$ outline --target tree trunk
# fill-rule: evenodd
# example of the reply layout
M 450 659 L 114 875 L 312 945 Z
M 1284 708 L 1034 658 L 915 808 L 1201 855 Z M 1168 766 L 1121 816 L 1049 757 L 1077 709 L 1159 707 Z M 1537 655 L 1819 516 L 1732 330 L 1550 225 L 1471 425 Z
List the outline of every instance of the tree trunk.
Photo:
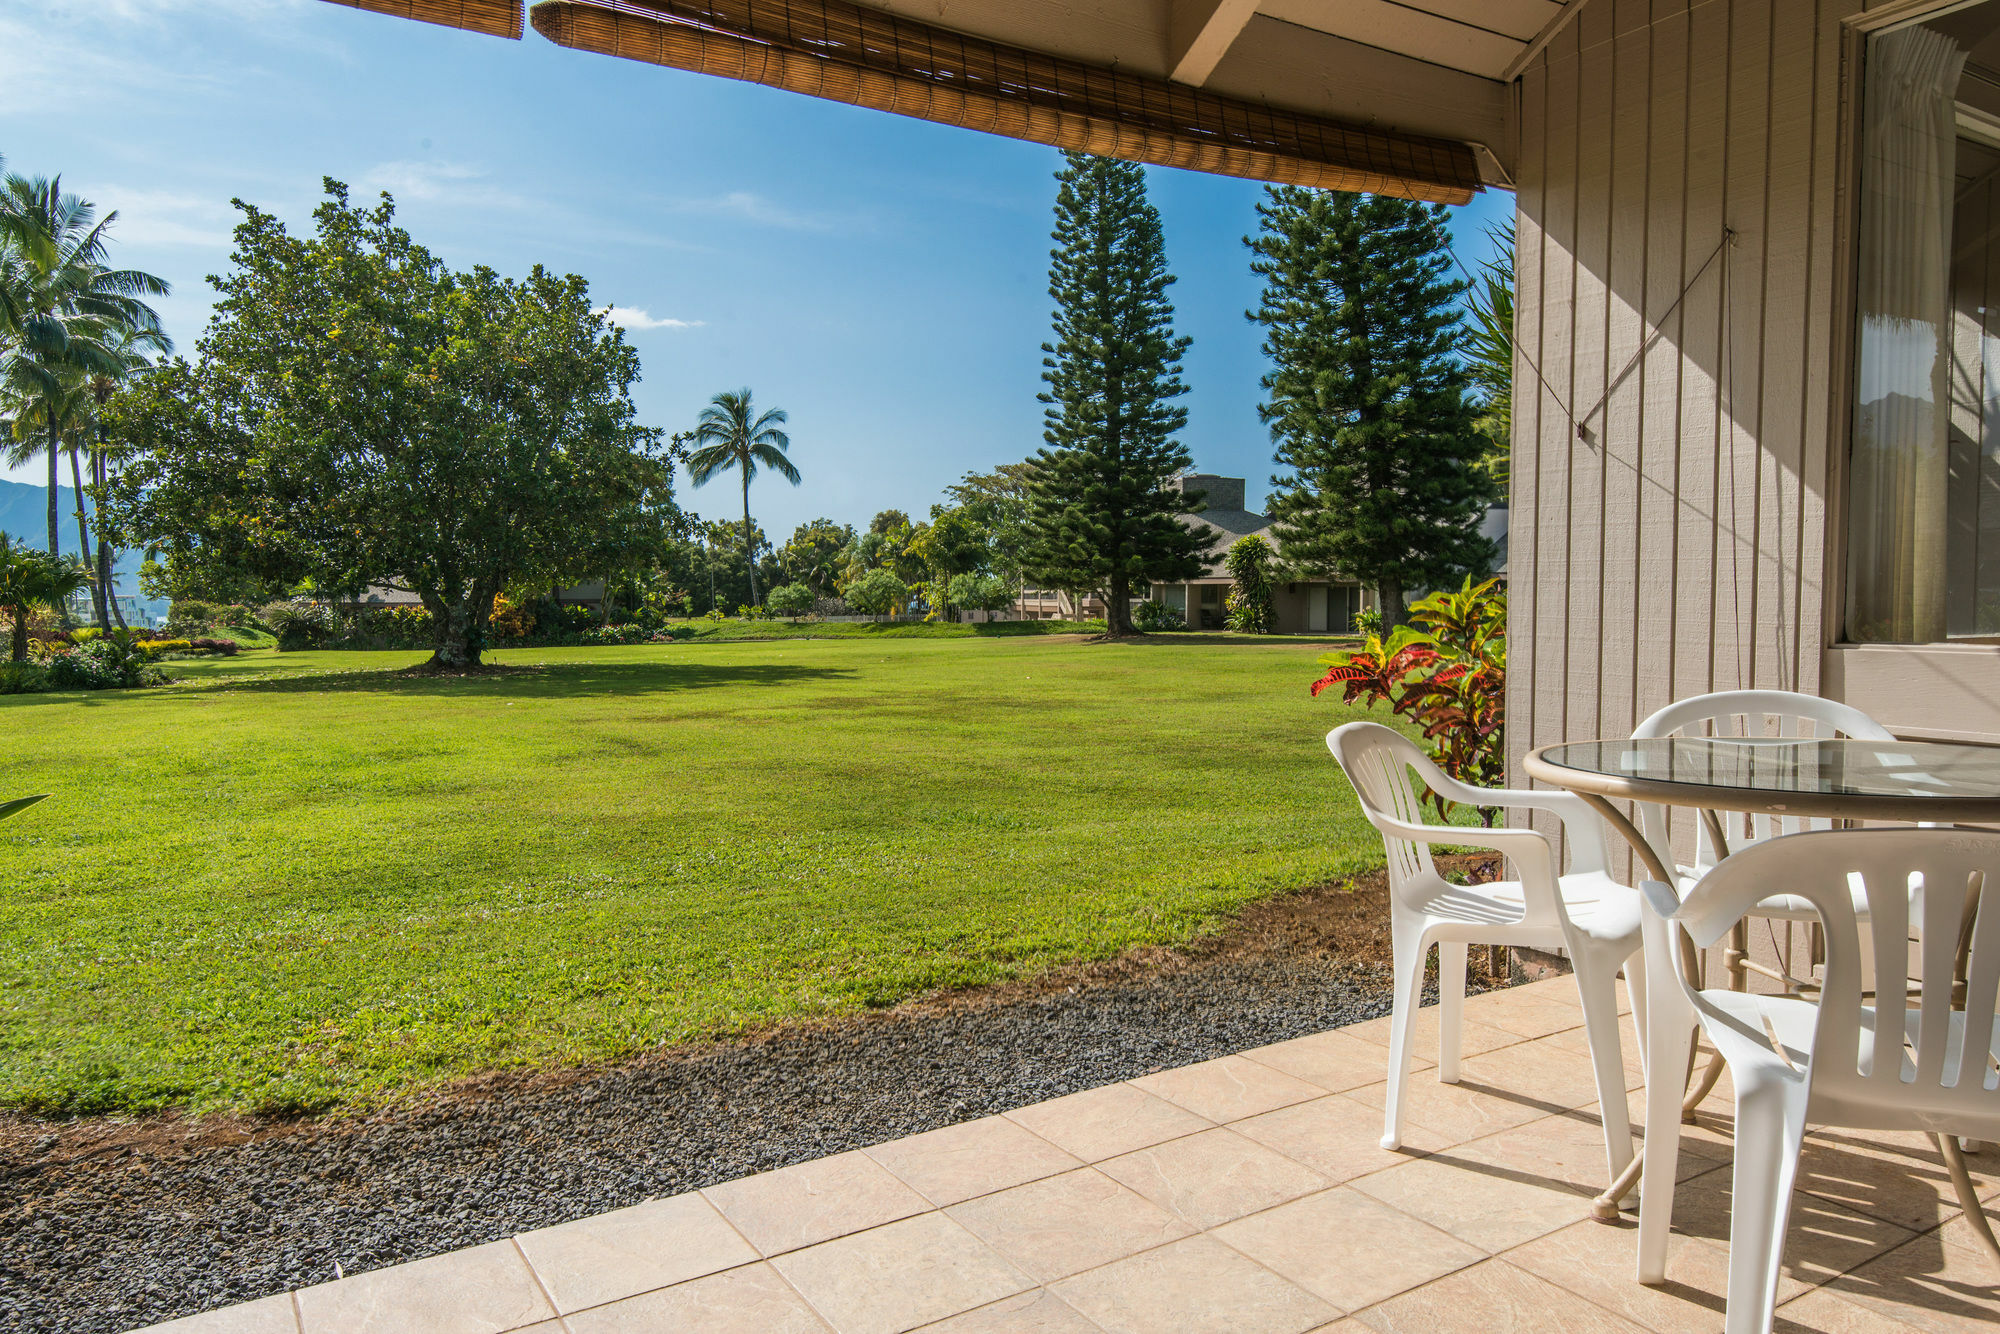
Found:
M 1128 578 L 1122 569 L 1114 569 L 1109 576 L 1106 605 L 1107 633 L 1112 636 L 1126 636 L 1134 633 L 1131 617 Z
M 750 594 L 750 605 L 755 606 L 760 605 L 756 577 L 756 556 L 753 544 L 753 531 L 748 502 L 748 473 L 746 464 L 744 474 L 743 487 L 744 531 Z
M 27 629 L 27 609 L 17 606 L 13 611 L 11 646 L 11 662 L 24 662 L 27 657 L 28 636 Z
M 487 626 L 496 594 L 482 581 L 476 580 L 466 594 L 448 599 L 438 595 L 422 594 L 425 605 L 433 617 L 434 651 L 428 666 L 451 671 L 470 671 L 480 668 Z
M 96 564 L 99 586 L 103 591 L 104 605 L 120 630 L 128 629 L 117 604 L 112 576 L 113 553 L 104 536 L 104 526 L 100 521 L 96 557 Z M 92 478 L 94 486 L 101 490 L 108 479 L 102 450 L 94 450 L 92 454 Z
M 60 556 L 59 528 L 60 524 L 59 497 L 59 457 L 60 445 L 58 431 L 51 425 L 49 430 L 48 459 L 48 486 L 47 509 L 49 553 L 53 556 Z
M 91 548 L 85 506 L 85 492 L 82 479 L 79 450 L 72 443 L 69 456 L 76 510 L 75 514 L 79 539 L 79 558 L 86 561 L 90 560 Z M 97 626 L 102 630 L 109 630 L 109 620 L 105 605 L 105 591 L 100 577 L 93 572 L 91 583 L 93 613 Z
M 1382 620 L 1382 632 L 1384 639 L 1404 620 L 1403 589 L 1400 581 L 1385 579 L 1377 584 L 1377 594 Z

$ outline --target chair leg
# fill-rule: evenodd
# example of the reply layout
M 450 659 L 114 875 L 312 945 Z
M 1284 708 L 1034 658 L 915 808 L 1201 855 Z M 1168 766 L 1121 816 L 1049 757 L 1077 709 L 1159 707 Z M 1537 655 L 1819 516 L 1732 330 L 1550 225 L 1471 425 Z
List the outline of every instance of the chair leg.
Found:
M 1730 1257 L 1725 1334 L 1770 1334 L 1793 1184 L 1802 1141 L 1807 1092 L 1803 1082 L 1762 1071 L 1753 1074 L 1732 1068 L 1737 1083 Z
M 1609 1181 L 1615 1181 L 1633 1156 L 1615 985 L 1618 964 L 1614 957 L 1595 951 L 1575 951 L 1573 956 L 1574 976 L 1579 989 L 1606 1144 Z
M 1648 1007 L 1647 979 L 1643 950 L 1626 959 L 1622 970 L 1626 981 L 1643 1073 L 1647 1057 Z
M 1380 1144 L 1384 1150 L 1400 1149 L 1403 1126 L 1403 1096 L 1406 1089 L 1410 1054 L 1409 1037 L 1421 1000 L 1424 966 L 1429 944 L 1422 920 L 1392 922 L 1394 988 L 1389 1061 L 1385 1103 L 1385 1129 Z
M 1687 1064 L 1695 1036 L 1695 1023 L 1678 994 L 1661 994 L 1649 1018 L 1646 1064 L 1645 1154 L 1641 1177 L 1638 1243 L 1638 1280 L 1655 1286 L 1664 1282 L 1681 1134 L 1681 1105 Z
M 1451 1084 L 1459 1083 L 1468 947 L 1465 942 L 1441 942 L 1438 946 L 1438 983 L 1440 1004 L 1438 1078 L 1441 1083 Z

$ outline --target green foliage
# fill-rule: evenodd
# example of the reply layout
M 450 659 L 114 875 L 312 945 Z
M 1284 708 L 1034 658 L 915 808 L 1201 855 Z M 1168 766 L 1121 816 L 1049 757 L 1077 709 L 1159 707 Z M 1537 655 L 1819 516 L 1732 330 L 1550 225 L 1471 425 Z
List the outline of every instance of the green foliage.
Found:
M 811 612 L 817 600 L 812 589 L 803 584 L 788 584 L 772 589 L 766 598 L 766 607 L 772 614 L 796 620 Z
M 1256 254 L 1251 267 L 1265 282 L 1261 303 L 1250 315 L 1266 329 L 1263 350 L 1273 363 L 1260 413 L 1277 445 L 1276 459 L 1291 472 L 1274 478 L 1275 526 L 1289 565 L 1321 575 L 1350 577 L 1375 587 L 1391 626 L 1402 613 L 1402 591 L 1486 571 L 1495 551 L 1477 530 L 1492 489 L 1479 465 L 1488 450 L 1463 357 L 1463 282 L 1454 280 L 1445 208 L 1392 197 L 1274 186 L 1260 205 L 1261 233 L 1246 242 Z
M 1412 719 L 1444 772 L 1466 783 L 1487 788 L 1505 784 L 1506 589 L 1492 578 L 1476 585 L 1469 576 L 1457 592 L 1438 592 L 1411 607 L 1413 625 L 1397 626 L 1387 641 L 1371 632 L 1360 650 L 1329 654 L 1319 659 L 1329 670 L 1311 689 L 1315 698 L 1330 684 L 1343 686 L 1343 703 L 1390 703 L 1396 713 Z M 1432 791 L 1426 796 L 1443 815 L 1451 805 Z M 1482 822 L 1491 826 L 1497 808 L 1481 808 Z
M 658 431 L 638 425 L 628 391 L 639 375 L 638 356 L 592 301 L 585 280 L 536 268 L 519 281 L 485 268 L 453 272 L 394 224 L 393 202 L 351 208 L 345 187 L 329 179 L 311 236 L 292 236 L 275 217 L 240 201 L 232 271 L 214 281 L 220 298 L 193 364 L 176 359 L 115 401 L 114 434 L 138 453 L 105 496 L 105 517 L 128 542 L 160 545 L 220 576 L 291 588 L 305 581 L 324 595 L 392 581 L 416 590 L 435 619 L 434 663 L 454 670 L 477 665 L 495 596 L 515 578 L 555 585 L 625 567 L 678 521 Z
M 947 493 L 987 534 L 989 548 L 987 562 L 993 573 L 1014 589 L 1022 588 L 1031 538 L 1028 517 L 1034 464 L 1027 462 L 999 465 L 991 474 L 966 473 L 960 482 L 947 488 Z
M 853 527 L 822 518 L 799 526 L 779 554 L 779 562 L 789 582 L 806 586 L 815 599 L 835 596 L 838 591 L 842 569 L 842 557 L 856 536 Z
M 270 603 L 260 610 L 259 617 L 277 637 L 277 648 L 282 651 L 300 651 L 320 647 L 329 642 L 336 633 L 336 621 L 331 608 L 325 604 L 303 598 Z
M 1187 623 L 1184 614 L 1178 609 L 1160 601 L 1150 599 L 1139 604 L 1135 614 L 1135 623 L 1142 632 L 1172 632 L 1186 629 Z
M 27 658 L 29 618 L 36 610 L 61 608 L 71 596 L 89 586 L 89 575 L 83 564 L 15 543 L 8 535 L 0 532 L 0 612 L 12 621 L 10 661 L 21 662 Z
M 1188 415 L 1174 400 L 1188 391 L 1179 374 L 1189 338 L 1175 336 L 1162 228 L 1158 213 L 1147 199 L 1144 171 L 1139 164 L 1066 152 L 1056 201 L 1049 291 L 1055 302 L 1054 342 L 1044 344 L 1045 447 L 1032 460 L 1028 483 L 1026 571 L 1040 585 L 1067 590 L 1106 589 L 1110 633 L 1131 633 L 1130 593 L 1136 585 L 1185 579 L 1201 573 L 1209 529 L 1183 526 L 1189 499 L 1170 482 L 1191 465 L 1189 454 L 1175 437 Z
M 1273 576 L 1277 561 L 1276 552 L 1263 536 L 1252 534 L 1240 538 L 1231 547 L 1225 558 L 1225 567 L 1233 583 L 1226 599 L 1228 628 L 1239 633 L 1270 634 L 1273 628 Z
M 35 693 L 50 689 L 48 668 L 44 664 L 27 661 L 0 661 L 0 695 Z
M 911 588 L 887 568 L 877 568 L 866 572 L 849 585 L 843 595 L 848 604 L 858 612 L 868 615 L 888 615 L 900 613 L 910 600 Z
M 1471 319 L 1467 332 L 1466 351 L 1470 372 L 1484 399 L 1476 425 L 1490 443 L 1481 464 L 1499 495 L 1506 495 L 1510 476 L 1512 387 L 1514 371 L 1514 310 L 1516 230 L 1512 220 L 1487 229 L 1497 256 L 1482 262 L 1469 296 Z
M 119 630 L 76 645 L 51 656 L 46 664 L 48 689 L 59 691 L 125 689 L 160 683 L 163 679 L 158 672 L 149 668 L 153 657 L 131 631 Z
M 1379 637 L 1383 632 L 1383 619 L 1379 608 L 1365 607 L 1354 612 L 1353 621 L 1355 633 L 1367 637 Z
M 994 612 L 1006 610 L 1013 606 L 1016 597 L 1015 590 L 1007 581 L 994 574 L 967 573 L 953 576 L 949 587 L 949 605 L 961 609 Z
M 948 618 L 956 603 L 950 593 L 955 579 L 977 572 L 986 565 L 989 557 L 988 533 L 967 508 L 933 506 L 931 522 L 914 531 L 906 548 L 909 555 L 922 562 L 929 576 L 933 604 L 940 615 Z

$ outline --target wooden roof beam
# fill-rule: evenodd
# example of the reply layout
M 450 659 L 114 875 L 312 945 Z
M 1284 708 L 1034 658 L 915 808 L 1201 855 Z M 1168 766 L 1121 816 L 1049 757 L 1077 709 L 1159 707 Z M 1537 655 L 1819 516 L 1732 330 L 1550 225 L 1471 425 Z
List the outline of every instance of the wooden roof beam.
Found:
M 1167 65 L 1171 81 L 1197 87 L 1204 84 L 1256 12 L 1256 0 L 1167 0 Z
M 347 7 L 517 40 L 521 38 L 524 27 L 524 0 L 328 0 Z

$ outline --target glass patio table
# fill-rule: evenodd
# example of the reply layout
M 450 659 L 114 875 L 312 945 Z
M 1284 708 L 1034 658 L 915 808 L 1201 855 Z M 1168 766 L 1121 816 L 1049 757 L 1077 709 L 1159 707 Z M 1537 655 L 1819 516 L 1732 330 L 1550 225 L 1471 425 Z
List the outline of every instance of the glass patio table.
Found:
M 1624 800 L 1697 810 L 1719 858 L 1729 854 L 1727 835 L 1717 811 L 1789 819 L 2000 824 L 2000 748 L 1941 742 L 1802 738 L 1667 737 L 1593 740 L 1543 746 L 1526 755 L 1522 768 L 1533 779 L 1577 793 L 1629 842 L 1650 878 L 1678 886 L 1670 848 L 1655 848 L 1613 801 Z M 1733 989 L 1747 989 L 1748 923 L 1738 923 L 1724 957 Z M 1637 1181 L 1641 1159 L 1636 1156 L 1632 1165 L 1596 1202 L 1597 1217 L 1616 1219 L 1619 1205 Z M 1962 1202 L 1977 1199 L 1956 1144 L 1938 1143 Z M 1715 1055 L 1685 1104 L 1690 1110 L 1711 1092 L 1721 1072 L 1721 1058 Z M 1966 1211 L 2000 1259 L 1976 1205 Z

